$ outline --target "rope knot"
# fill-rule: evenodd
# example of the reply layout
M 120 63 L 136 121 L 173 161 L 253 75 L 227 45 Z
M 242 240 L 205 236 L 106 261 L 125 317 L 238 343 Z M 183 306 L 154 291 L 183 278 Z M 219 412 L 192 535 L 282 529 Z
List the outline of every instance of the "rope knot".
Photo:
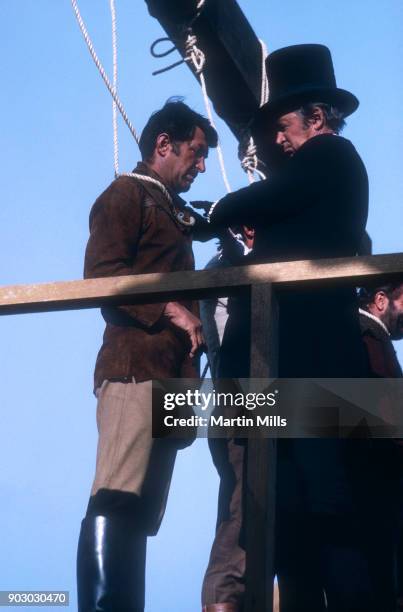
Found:
M 205 55 L 201 49 L 197 45 L 197 37 L 191 31 L 187 37 L 185 44 L 186 56 L 185 61 L 192 62 L 195 70 L 198 75 L 203 71 L 206 59 Z
M 245 149 L 240 148 L 239 156 L 242 169 L 247 173 L 249 178 L 250 182 L 253 182 L 253 174 L 254 172 L 258 174 L 260 178 L 265 179 L 266 177 L 262 171 L 258 168 L 259 164 L 259 160 L 257 156 L 257 149 L 254 141 L 252 136 L 250 136 Z
M 241 152 L 241 156 L 243 155 L 240 160 L 241 166 L 245 172 L 254 171 L 257 167 L 258 162 L 256 146 L 252 137 L 250 137 L 247 145 L 245 150 Z

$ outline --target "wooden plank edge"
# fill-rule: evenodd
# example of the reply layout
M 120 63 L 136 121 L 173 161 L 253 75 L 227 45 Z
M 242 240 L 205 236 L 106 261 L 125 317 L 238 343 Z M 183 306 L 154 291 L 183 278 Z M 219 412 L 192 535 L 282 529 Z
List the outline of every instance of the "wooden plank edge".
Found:
M 98 307 L 102 304 L 113 303 L 131 303 L 148 302 L 175 298 L 185 291 L 200 297 L 204 294 L 226 295 L 234 289 L 270 282 L 283 287 L 290 287 L 306 281 L 316 282 L 339 281 L 355 285 L 365 280 L 386 274 L 390 275 L 403 274 L 403 253 L 398 253 L 361 257 L 296 261 L 236 267 L 219 270 L 208 270 L 137 275 L 25 285 L 0 286 L 0 314 L 8 314 L 22 312 L 38 312 L 42 310 L 53 310 Z

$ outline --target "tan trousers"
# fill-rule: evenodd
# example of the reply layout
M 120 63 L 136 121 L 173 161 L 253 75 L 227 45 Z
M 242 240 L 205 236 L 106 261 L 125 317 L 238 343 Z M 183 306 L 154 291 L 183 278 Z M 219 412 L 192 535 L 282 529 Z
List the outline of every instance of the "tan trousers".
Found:
M 136 383 L 134 379 L 129 383 L 105 381 L 96 393 L 98 399 L 97 412 L 97 424 L 99 435 L 95 476 L 91 494 L 94 495 L 102 489 L 130 493 L 139 497 L 146 516 L 149 535 L 157 533 L 164 513 L 177 450 L 173 444 L 164 440 L 152 439 L 152 381 Z

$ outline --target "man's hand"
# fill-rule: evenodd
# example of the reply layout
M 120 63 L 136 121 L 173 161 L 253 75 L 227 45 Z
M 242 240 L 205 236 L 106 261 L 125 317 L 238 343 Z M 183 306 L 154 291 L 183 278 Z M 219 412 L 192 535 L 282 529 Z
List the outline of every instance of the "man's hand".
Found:
M 188 309 L 176 302 L 168 302 L 165 307 L 163 315 L 171 324 L 184 332 L 188 335 L 191 345 L 192 346 L 189 355 L 192 359 L 196 353 L 205 343 L 202 331 L 202 326 L 201 321 L 188 310 Z

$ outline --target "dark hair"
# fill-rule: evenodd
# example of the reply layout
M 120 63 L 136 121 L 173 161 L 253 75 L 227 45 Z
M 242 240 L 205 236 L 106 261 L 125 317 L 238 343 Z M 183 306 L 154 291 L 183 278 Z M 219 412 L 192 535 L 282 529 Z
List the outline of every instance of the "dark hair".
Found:
M 403 291 L 403 277 L 401 276 L 395 278 L 387 283 L 381 285 L 373 283 L 359 288 L 358 291 L 358 298 L 360 307 L 366 310 L 369 304 L 373 303 L 376 294 L 381 291 L 384 292 L 389 299 L 397 299 Z
M 343 114 L 337 107 L 329 104 L 319 102 L 317 103 L 306 103 L 297 111 L 302 115 L 305 125 L 308 126 L 309 120 L 312 118 L 315 106 L 321 108 L 324 114 L 326 125 L 338 134 L 342 131 L 345 126 L 345 122 Z
M 143 160 L 151 159 L 154 151 L 158 135 L 166 132 L 173 142 L 183 142 L 191 140 L 193 138 L 196 127 L 199 127 L 204 133 L 209 147 L 216 147 L 218 139 L 217 133 L 206 118 L 193 110 L 185 104 L 179 99 L 169 99 L 161 110 L 154 112 L 151 116 L 143 130 L 139 142 L 139 146 Z

